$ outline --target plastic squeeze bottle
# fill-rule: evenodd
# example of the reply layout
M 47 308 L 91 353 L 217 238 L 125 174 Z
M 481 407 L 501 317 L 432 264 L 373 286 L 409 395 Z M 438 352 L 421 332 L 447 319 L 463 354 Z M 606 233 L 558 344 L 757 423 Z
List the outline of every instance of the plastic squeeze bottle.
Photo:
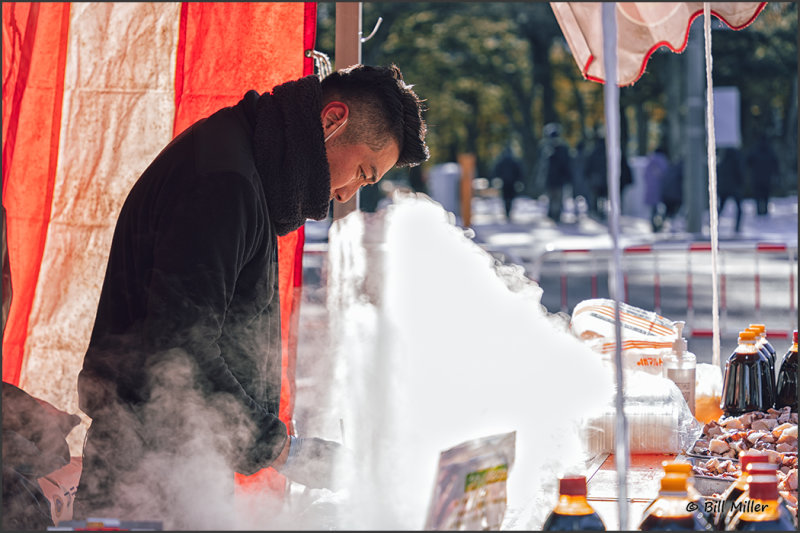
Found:
M 693 416 L 695 415 L 696 404 L 695 400 L 697 360 L 695 354 L 686 350 L 687 346 L 686 339 L 682 337 L 683 329 L 685 322 L 676 320 L 675 324 L 678 330 L 677 338 L 673 343 L 672 351 L 663 357 L 663 375 L 673 381 L 681 392 Z
M 556 506 L 547 518 L 543 526 L 543 531 L 576 531 L 591 530 L 606 531 L 605 526 L 599 516 L 587 501 L 587 485 L 585 476 L 570 476 L 559 479 L 559 500 Z

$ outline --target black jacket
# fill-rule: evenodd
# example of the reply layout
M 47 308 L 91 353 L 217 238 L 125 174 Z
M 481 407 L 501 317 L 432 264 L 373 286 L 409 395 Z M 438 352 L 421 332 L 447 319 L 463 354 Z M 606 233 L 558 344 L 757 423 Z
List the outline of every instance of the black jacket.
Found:
M 281 338 L 276 229 L 273 210 L 286 183 L 295 180 L 313 186 L 326 214 L 330 180 L 319 118 L 321 92 L 316 78 L 308 77 L 287 85 L 283 102 L 250 90 L 236 106 L 221 110 L 189 127 L 165 148 L 136 182 L 123 206 L 117 222 L 91 340 L 79 379 L 80 407 L 91 417 L 102 416 L 105 402 L 120 402 L 135 412 L 157 393 L 180 396 L 180 388 L 162 375 L 176 360 L 188 361 L 195 386 L 206 399 L 226 394 L 245 412 L 255 432 L 254 440 L 234 451 L 236 470 L 245 473 L 267 466 L 280 452 L 288 433 L 278 416 L 281 375 Z M 304 123 L 291 113 L 282 119 L 275 109 L 296 108 L 313 130 L 305 132 L 302 154 L 292 149 L 298 139 L 285 138 L 293 127 L 279 122 Z M 314 162 L 314 168 L 300 177 L 281 174 L 287 160 L 299 158 Z M 270 147 L 260 151 L 253 144 L 265 130 Z M 280 150 L 279 161 L 258 154 Z

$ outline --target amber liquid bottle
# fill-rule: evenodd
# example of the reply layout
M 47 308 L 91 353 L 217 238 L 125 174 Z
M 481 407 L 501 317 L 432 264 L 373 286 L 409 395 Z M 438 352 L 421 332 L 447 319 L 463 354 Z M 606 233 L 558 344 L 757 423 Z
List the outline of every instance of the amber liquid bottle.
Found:
M 605 527 L 603 522 L 588 502 L 586 497 L 587 493 L 586 479 L 582 476 L 572 476 L 559 479 L 559 500 L 556 506 L 547 518 L 543 526 L 543 531 L 573 531 L 592 530 L 605 531 Z
M 706 529 L 712 529 L 714 522 L 714 514 L 706 505 L 706 500 L 694 486 L 692 464 L 684 461 L 662 461 L 665 475 L 674 474 L 683 476 L 687 478 L 686 491 L 690 500 L 696 503 L 700 517 L 705 521 Z M 655 501 L 655 499 L 644 509 L 643 514 L 646 514 Z M 764 460 L 767 460 L 765 455 Z
M 730 516 L 732 515 L 733 505 L 741 496 L 745 491 L 747 487 L 747 479 L 749 475 L 748 466 L 752 463 L 767 463 L 769 458 L 765 455 L 754 455 L 750 453 L 745 453 L 740 458 L 741 472 L 737 480 L 726 489 L 720 497 L 721 504 L 716 512 L 714 523 L 715 530 L 724 530 L 726 522 L 730 520 Z
M 792 531 L 796 530 L 793 520 L 778 504 L 777 478 L 766 480 L 752 480 L 749 484 L 749 498 L 741 499 L 741 511 L 731 522 L 728 529 L 736 531 Z
M 775 405 L 776 409 L 780 409 L 786 406 L 790 406 L 793 412 L 798 412 L 797 385 L 797 374 L 798 368 L 797 357 L 797 341 L 798 331 L 794 330 L 793 334 L 792 345 L 784 356 L 777 376 L 776 399 Z
M 639 525 L 638 529 L 642 531 L 707 530 L 706 522 L 699 516 L 698 510 L 690 510 L 695 506 L 687 493 L 687 477 L 679 474 L 667 474 L 661 480 L 661 489 L 658 497 L 649 507 Z
M 725 529 L 731 529 L 742 513 L 754 509 L 749 503 L 753 498 L 750 492 L 754 483 L 766 483 L 774 485 L 777 491 L 777 478 L 776 474 L 778 466 L 774 463 L 751 463 L 747 469 L 747 480 L 745 490 L 736 500 L 732 505 L 724 523 Z M 774 509 L 776 509 L 781 519 L 785 521 L 793 522 L 794 520 L 792 511 L 787 506 L 787 502 L 776 491 Z
M 737 416 L 752 411 L 765 411 L 774 405 L 774 386 L 769 368 L 769 362 L 756 345 L 755 333 L 751 330 L 744 330 L 739 333 L 738 346 L 728 359 L 725 366 L 722 398 L 720 406 L 725 416 Z

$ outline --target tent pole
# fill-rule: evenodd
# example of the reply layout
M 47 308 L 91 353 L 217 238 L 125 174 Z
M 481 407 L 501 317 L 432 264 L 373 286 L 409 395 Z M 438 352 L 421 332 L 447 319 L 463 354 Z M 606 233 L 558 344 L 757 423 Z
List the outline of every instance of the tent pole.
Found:
M 620 311 L 620 294 L 622 289 L 621 254 L 619 242 L 620 190 L 619 182 L 620 168 L 620 131 L 619 88 L 617 82 L 617 43 L 616 2 L 602 4 L 603 51 L 606 80 L 604 84 L 604 100 L 606 131 L 606 149 L 609 210 L 609 230 L 613 245 L 613 265 L 609 282 L 609 286 L 615 309 L 615 342 L 614 363 L 616 380 L 615 417 L 615 463 L 617 471 L 619 530 L 629 530 L 628 524 L 627 477 L 629 462 L 628 426 L 624 410 L 624 389 L 621 347 L 622 343 Z
M 718 227 L 716 155 L 712 69 L 711 40 L 711 20 L 710 3 L 704 1 L 704 24 L 707 97 L 706 108 L 707 133 L 708 137 L 707 146 L 709 186 L 709 208 L 710 218 L 709 227 L 711 243 L 712 304 L 712 364 L 720 369 L 720 341 L 719 308 L 718 253 Z
M 337 70 L 361 63 L 362 2 L 337 2 L 335 14 L 335 69 Z M 348 214 L 359 209 L 359 191 L 352 198 L 343 204 L 334 200 L 333 211 L 333 220 L 341 219 Z

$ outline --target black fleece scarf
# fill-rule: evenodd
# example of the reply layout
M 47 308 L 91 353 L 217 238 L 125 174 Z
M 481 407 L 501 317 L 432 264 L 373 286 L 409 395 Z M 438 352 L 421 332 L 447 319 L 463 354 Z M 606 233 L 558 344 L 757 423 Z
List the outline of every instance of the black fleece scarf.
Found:
M 256 167 L 264 184 L 269 214 L 278 234 L 282 236 L 300 227 L 308 218 L 318 220 L 327 217 L 330 198 L 330 173 L 325 148 L 320 116 L 321 110 L 321 87 L 318 77 L 311 75 L 295 81 L 276 86 L 271 93 L 262 93 L 257 102 L 254 135 L 254 151 Z

